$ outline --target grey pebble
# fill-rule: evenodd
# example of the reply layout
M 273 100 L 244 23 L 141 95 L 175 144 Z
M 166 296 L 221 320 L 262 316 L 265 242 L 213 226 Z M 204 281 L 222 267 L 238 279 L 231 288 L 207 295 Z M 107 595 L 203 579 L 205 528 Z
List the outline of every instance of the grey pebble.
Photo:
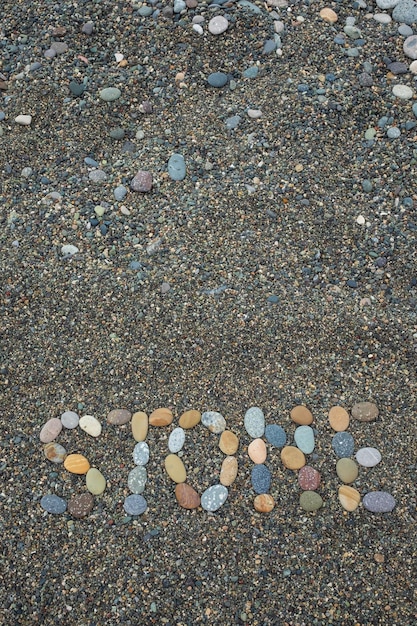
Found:
M 411 25 L 417 22 L 417 3 L 413 0 L 400 0 L 393 10 L 392 17 L 395 21 L 409 25 Z
M 135 446 L 133 450 L 133 459 L 135 464 L 139 466 L 143 466 L 147 464 L 149 460 L 150 454 L 149 447 L 147 443 L 143 441 L 139 441 Z
M 185 442 L 185 432 L 183 428 L 177 426 L 171 433 L 169 437 L 168 443 L 168 447 L 170 452 L 175 454 L 181 450 Z
M 226 501 L 228 496 L 228 490 L 224 485 L 218 484 L 210 487 L 204 491 L 201 497 L 201 505 L 204 510 L 211 512 L 217 511 Z
M 392 511 L 396 505 L 396 501 L 394 497 L 387 492 L 381 491 L 374 491 L 366 494 L 363 499 L 363 506 L 369 511 L 375 513 L 386 513 Z
M 40 504 L 43 509 L 49 513 L 54 514 L 61 514 L 65 512 L 67 508 L 67 504 L 64 499 L 54 494 L 49 494 L 42 497 Z
M 79 417 L 77 413 L 72 411 L 65 411 L 60 417 L 63 427 L 67 429 L 73 429 L 77 427 L 79 423 Z
M 114 189 L 113 194 L 115 198 L 118 202 L 122 201 L 125 197 L 127 193 L 127 189 L 124 185 L 120 185 Z
M 242 119 L 242 117 L 238 115 L 236 115 L 226 119 L 225 123 L 228 130 L 234 130 L 238 126 Z
M 169 158 L 168 165 L 168 173 L 171 179 L 175 181 L 181 181 L 185 178 L 186 174 L 186 167 L 184 158 L 181 154 L 175 153 Z
M 227 83 L 228 81 L 228 77 L 225 73 L 221 72 L 214 72 L 209 75 L 207 79 L 208 84 L 213 87 L 218 88 L 224 87 Z
M 144 491 L 147 479 L 147 472 L 144 466 L 138 466 L 131 470 L 128 476 L 128 486 L 130 491 L 135 494 L 140 494 Z
M 350 433 L 344 432 L 339 432 L 335 434 L 332 440 L 332 447 L 334 451 L 339 458 L 346 458 L 351 457 L 354 451 L 354 441 L 353 437 Z
M 268 493 L 271 483 L 271 474 L 269 470 L 264 464 L 258 464 L 253 467 L 251 474 L 252 487 L 256 494 L 261 494 Z
M 265 436 L 268 442 L 275 447 L 280 448 L 286 445 L 287 439 L 286 433 L 282 427 L 276 424 L 268 424 L 265 429 Z
M 147 507 L 147 503 L 146 499 L 142 496 L 137 494 L 131 494 L 125 498 L 124 505 L 123 505 L 125 512 L 129 515 L 133 515 L 133 516 L 142 514 L 146 511 Z
M 265 431 L 265 419 L 263 411 L 258 407 L 250 407 L 246 412 L 244 419 L 244 425 L 246 430 L 250 437 L 254 438 L 259 438 L 263 436 Z
M 99 169 L 95 169 L 88 173 L 89 179 L 93 182 L 98 183 L 103 182 L 107 180 L 107 175 L 103 170 Z

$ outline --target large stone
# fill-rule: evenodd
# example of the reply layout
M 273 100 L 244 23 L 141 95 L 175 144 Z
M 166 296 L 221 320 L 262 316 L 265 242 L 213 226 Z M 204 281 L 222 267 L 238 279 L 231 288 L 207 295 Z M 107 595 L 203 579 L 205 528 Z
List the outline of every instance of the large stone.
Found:
M 124 505 L 123 505 L 125 512 L 129 515 L 135 516 L 142 515 L 147 509 L 147 502 L 145 498 L 141 495 L 135 494 L 131 494 L 125 498 Z
M 219 444 L 220 449 L 224 454 L 228 455 L 232 455 L 236 453 L 239 445 L 239 438 L 232 431 L 226 430 L 222 432 L 220 437 Z
M 226 426 L 226 421 L 224 417 L 218 412 L 214 411 L 207 411 L 202 414 L 201 419 L 203 425 L 207 427 L 209 431 L 216 434 L 220 434 L 225 430 Z
M 347 511 L 351 512 L 357 509 L 359 505 L 361 499 L 360 494 L 357 490 L 352 487 L 345 485 L 341 485 L 338 490 L 338 494 L 339 500 L 343 508 Z
M 165 468 L 170 478 L 176 483 L 182 483 L 186 481 L 186 470 L 184 465 L 181 459 L 175 454 L 169 454 L 165 459 Z
M 337 14 L 330 8 L 327 7 L 320 10 L 320 17 L 325 21 L 332 24 L 336 22 L 338 18 Z
M 263 436 L 265 431 L 265 419 L 263 411 L 258 407 L 250 407 L 246 412 L 244 418 L 244 425 L 247 432 L 250 437 L 254 438 L 259 438 Z
M 317 470 L 310 466 L 304 466 L 299 470 L 298 477 L 298 481 L 301 489 L 309 491 L 313 491 L 317 490 L 320 484 L 321 480 L 321 475 Z
M 374 491 L 366 494 L 363 499 L 363 504 L 366 509 L 374 513 L 384 513 L 391 512 L 396 505 L 396 501 L 394 497 L 387 492 L 381 491 Z
M 310 425 L 313 421 L 313 416 L 310 410 L 306 407 L 302 405 L 298 405 L 291 410 L 290 414 L 292 421 L 299 425 Z
M 393 10 L 392 16 L 394 20 L 400 23 L 404 23 L 410 25 L 417 23 L 417 3 L 412 0 L 400 0 Z
M 43 443 L 48 443 L 53 441 L 60 433 L 62 429 L 62 423 L 60 419 L 56 418 L 52 418 L 46 422 L 42 428 L 39 435 L 40 441 Z
M 66 501 L 62 498 L 54 494 L 49 494 L 42 497 L 40 504 L 43 509 L 49 513 L 54 514 L 60 514 L 64 513 L 67 507 Z
M 79 423 L 80 428 L 89 435 L 93 437 L 97 437 L 101 434 L 102 428 L 100 423 L 94 416 L 90 415 L 85 415 L 80 418 Z
M 203 509 L 210 512 L 214 512 L 218 510 L 226 501 L 228 496 L 228 489 L 224 485 L 218 484 L 210 487 L 204 491 L 201 497 L 201 505 Z
M 153 178 L 151 172 L 143 170 L 139 170 L 131 181 L 130 186 L 133 191 L 145 193 L 150 192 L 152 188 L 153 184 Z
M 347 458 L 342 458 L 337 461 L 336 467 L 336 472 L 340 480 L 345 483 L 349 484 L 353 482 L 357 479 L 358 475 L 358 467 L 354 460 Z
M 122 425 L 128 423 L 131 419 L 131 414 L 128 410 L 124 409 L 115 409 L 110 411 L 107 417 L 107 423 L 117 425 Z
M 169 408 L 159 408 L 152 412 L 149 418 L 149 424 L 153 426 L 160 427 L 168 426 L 172 423 L 173 419 L 173 414 Z
M 220 475 L 220 483 L 227 487 L 231 485 L 235 480 L 237 476 L 238 470 L 238 462 L 235 456 L 227 456 L 223 461 L 221 468 Z
M 175 495 L 178 503 L 182 508 L 189 509 L 194 509 L 200 507 L 200 497 L 198 493 L 191 486 L 186 483 L 180 483 L 176 485 L 175 491 Z
M 334 406 L 330 409 L 328 417 L 330 425 L 335 432 L 341 432 L 347 430 L 350 420 L 349 413 L 343 407 L 339 406 Z
M 315 445 L 314 431 L 311 427 L 306 425 L 303 425 L 298 427 L 295 431 L 294 436 L 294 440 L 298 448 L 305 454 L 310 454 L 313 452 Z
M 357 461 L 361 466 L 366 467 L 374 467 L 380 462 L 382 458 L 381 454 L 378 449 L 371 447 L 364 447 L 357 451 L 355 457 Z
M 375 420 L 378 416 L 379 412 L 377 407 L 374 403 L 365 401 L 367 402 L 360 402 L 354 405 L 351 410 L 351 414 L 353 418 L 359 421 L 364 422 L 371 422 Z
M 276 424 L 271 424 L 266 426 L 265 431 L 265 436 L 267 440 L 272 446 L 280 448 L 286 444 L 287 439 L 286 434 L 283 428 Z
M 317 492 L 313 491 L 309 491 L 307 490 L 302 493 L 300 497 L 300 505 L 305 511 L 310 512 L 315 511 L 321 508 L 323 504 L 323 501 L 321 497 Z
M 61 445 L 55 442 L 48 442 L 44 447 L 44 451 L 45 457 L 53 463 L 58 464 L 63 463 L 66 456 L 66 452 L 65 448 Z
M 143 441 L 139 441 L 135 446 L 133 450 L 133 460 L 136 465 L 144 466 L 148 463 L 150 455 L 149 447 L 147 443 Z
M 141 411 L 139 412 L 135 412 L 132 417 L 131 425 L 133 438 L 138 442 L 144 441 L 147 437 L 148 429 L 149 422 L 147 414 Z
M 177 426 L 171 433 L 169 437 L 168 444 L 169 451 L 172 453 L 176 453 L 181 450 L 185 442 L 185 432 L 183 428 Z
M 77 427 L 79 423 L 79 417 L 77 413 L 73 411 L 65 411 L 61 416 L 61 422 L 64 428 L 69 429 L 73 429 Z
M 66 457 L 64 461 L 64 465 L 65 469 L 71 473 L 79 475 L 86 474 L 90 468 L 90 464 L 86 457 L 81 454 L 71 454 Z
M 179 426 L 185 429 L 191 429 L 199 423 L 201 419 L 201 413 L 196 410 L 188 410 L 182 414 L 179 420 Z
M 261 494 L 268 493 L 270 488 L 271 480 L 271 472 L 264 464 L 259 464 L 254 466 L 251 473 L 251 477 L 252 487 L 256 494 Z
M 94 503 L 94 499 L 91 493 L 85 493 L 81 494 L 72 496 L 68 503 L 68 511 L 74 518 L 80 519 L 86 517 L 91 511 L 93 507 Z
M 286 468 L 294 470 L 298 470 L 306 464 L 306 460 L 303 452 L 297 448 L 293 446 L 285 446 L 281 451 L 281 460 L 283 464 Z
M 251 460 L 256 464 L 262 464 L 265 462 L 267 455 L 267 451 L 265 443 L 263 439 L 257 438 L 250 443 L 248 447 L 248 453 Z
M 147 472 L 145 466 L 137 466 L 129 472 L 128 479 L 128 487 L 131 492 L 135 494 L 141 494 L 144 490 L 146 485 L 147 479 Z
M 254 500 L 254 507 L 256 511 L 263 513 L 268 513 L 272 511 L 275 505 L 274 498 L 269 494 L 258 494 Z

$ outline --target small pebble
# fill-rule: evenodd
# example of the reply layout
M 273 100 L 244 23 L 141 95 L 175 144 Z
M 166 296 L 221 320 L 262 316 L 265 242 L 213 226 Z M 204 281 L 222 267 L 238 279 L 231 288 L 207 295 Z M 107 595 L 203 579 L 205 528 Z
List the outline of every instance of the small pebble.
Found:
M 138 442 L 145 440 L 148 432 L 148 426 L 149 422 L 147 414 L 141 411 L 134 413 L 132 417 L 131 424 L 133 438 Z
M 45 457 L 53 463 L 58 464 L 63 463 L 67 454 L 65 448 L 61 445 L 55 442 L 48 442 L 44 447 L 44 451 Z
M 226 421 L 222 415 L 218 412 L 214 411 L 210 411 L 202 413 L 201 420 L 204 426 L 208 428 L 210 432 L 217 434 L 222 433 L 226 428 Z
M 235 456 L 227 456 L 223 461 L 221 468 L 220 475 L 220 483 L 227 487 L 231 485 L 235 480 L 237 476 L 238 472 L 238 464 L 237 460 Z
M 32 116 L 30 115 L 19 114 L 15 119 L 15 122 L 20 125 L 24 126 L 28 126 L 31 124 L 32 120 Z
M 77 427 L 79 423 L 79 417 L 77 413 L 72 411 L 65 411 L 61 416 L 61 421 L 64 428 L 69 429 L 73 429 Z
M 62 498 L 54 494 L 49 494 L 42 497 L 40 504 L 43 509 L 49 513 L 54 514 L 61 514 L 65 512 L 67 508 L 67 502 Z
M 313 452 L 315 445 L 314 432 L 311 426 L 303 425 L 298 427 L 295 431 L 294 436 L 294 440 L 298 448 L 305 454 L 310 454 Z
M 281 451 L 281 460 L 284 466 L 288 469 L 294 470 L 298 470 L 302 468 L 306 463 L 305 457 L 303 452 L 299 448 L 292 446 L 285 446 Z
M 171 424 L 173 420 L 173 415 L 171 410 L 167 408 L 162 407 L 157 409 L 152 412 L 149 418 L 149 424 L 156 427 L 162 427 L 167 426 Z
M 150 456 L 150 452 L 148 444 L 144 441 L 139 441 L 135 446 L 132 454 L 135 465 L 143 466 L 147 464 L 149 460 Z
M 323 501 L 321 496 L 317 492 L 313 491 L 309 491 L 307 490 L 302 493 L 300 497 L 300 505 L 302 509 L 308 512 L 312 512 L 320 509 L 323 505 Z
M 294 407 L 291 411 L 290 415 L 293 422 L 300 425 L 310 425 L 313 421 L 313 416 L 309 409 L 302 405 Z
M 139 170 L 131 181 L 130 184 L 131 190 L 139 192 L 146 193 L 151 191 L 153 184 L 153 178 L 151 173 L 147 171 L 143 170 Z
M 228 489 L 224 485 L 218 484 L 210 487 L 204 491 L 201 497 L 201 505 L 203 509 L 210 512 L 214 512 L 218 510 L 226 501 L 228 496 Z
M 86 475 L 86 486 L 89 492 L 94 495 L 101 495 L 105 491 L 106 485 L 106 480 L 100 471 L 96 468 L 93 467 L 89 469 Z
M 199 494 L 192 487 L 186 483 L 180 483 L 176 485 L 175 494 L 178 504 L 183 508 L 191 510 L 199 507 L 201 502 Z
M 258 407 L 250 407 L 246 412 L 244 418 L 244 425 L 247 432 L 250 437 L 255 439 L 263 436 L 265 431 L 265 419 L 263 411 Z
M 184 158 L 181 154 L 175 153 L 169 158 L 168 164 L 168 173 L 171 179 L 175 181 L 181 181 L 185 178 L 186 174 L 186 167 L 185 163 Z
M 201 420 L 201 413 L 196 410 L 188 410 L 182 414 L 179 420 L 179 426 L 185 429 L 190 429 L 196 426 Z
M 57 438 L 61 431 L 63 426 L 61 420 L 57 418 L 52 418 L 46 422 L 42 428 L 39 435 L 40 441 L 43 443 L 48 443 L 52 441 Z
M 381 454 L 378 449 L 371 447 L 365 447 L 358 450 L 355 457 L 359 465 L 366 467 L 373 467 L 380 463 L 382 458 Z
M 321 475 L 317 470 L 310 466 L 303 466 L 298 473 L 298 482 L 301 489 L 309 491 L 314 491 L 318 489 L 321 481 Z
M 106 102 L 111 102 L 116 100 L 120 98 L 121 94 L 121 91 L 117 88 L 109 87 L 101 90 L 99 94 L 100 98 Z
M 124 409 L 114 409 L 108 413 L 107 418 L 107 423 L 115 425 L 122 425 L 130 422 L 131 418 L 131 414 L 128 410 Z
M 228 81 L 228 77 L 225 73 L 221 72 L 214 72 L 209 75 L 207 79 L 208 84 L 213 87 L 218 88 L 224 87 L 227 83 Z
M 131 492 L 135 494 L 141 494 L 144 490 L 146 485 L 147 479 L 147 472 L 145 467 L 141 466 L 137 466 L 131 470 L 128 476 L 128 487 Z
M 337 461 L 336 468 L 336 472 L 338 476 L 341 481 L 347 484 L 353 483 L 357 479 L 358 475 L 358 467 L 354 460 L 347 458 L 341 458 Z
M 238 448 L 239 444 L 239 439 L 232 431 L 226 430 L 221 433 L 219 443 L 219 447 L 222 452 L 227 455 L 231 455 L 235 454 Z
M 412 98 L 413 96 L 413 91 L 410 86 L 399 84 L 395 85 L 394 85 L 392 89 L 392 93 L 397 97 L 404 100 L 408 100 Z
M 126 513 L 133 516 L 142 515 L 146 511 L 147 507 L 147 503 L 146 499 L 142 496 L 137 494 L 131 494 L 125 498 L 124 502 L 123 507 Z
M 169 437 L 168 444 L 169 451 L 172 453 L 177 453 L 182 449 L 185 442 L 185 432 L 183 428 L 177 426 L 171 433 Z
M 351 412 L 351 416 L 355 419 L 362 422 L 370 422 L 375 421 L 379 414 L 378 408 L 374 403 L 370 402 L 359 402 L 352 407 Z
M 208 29 L 211 34 L 215 35 L 219 35 L 225 32 L 228 28 L 229 24 L 228 20 L 224 17 L 219 15 L 214 17 L 209 21 L 208 25 Z
M 185 467 L 181 459 L 175 454 L 169 454 L 165 459 L 165 468 L 168 475 L 175 483 L 182 483 L 186 481 L 187 476 Z
M 337 432 L 341 432 L 347 430 L 350 420 L 349 413 L 343 407 L 339 406 L 332 406 L 329 412 L 329 423 L 333 430 Z
M 346 432 L 339 432 L 334 435 L 332 442 L 332 447 L 336 455 L 340 458 L 350 457 L 354 451 L 354 440 L 351 434 Z
M 90 468 L 90 464 L 86 457 L 81 454 L 71 454 L 66 457 L 64 461 L 64 465 L 65 469 L 70 472 L 78 475 L 87 474 Z
M 90 415 L 85 415 L 80 418 L 79 423 L 80 428 L 89 435 L 93 437 L 98 437 L 101 433 L 102 427 L 100 423 L 94 416 Z
M 263 513 L 267 513 L 271 512 L 274 508 L 275 504 L 274 498 L 269 494 L 260 494 L 255 497 L 254 502 L 254 507 L 256 511 Z
M 263 439 L 257 438 L 250 443 L 248 447 L 248 453 L 251 460 L 256 464 L 263 464 L 267 456 L 267 452 L 265 443 Z
M 338 490 L 338 497 L 341 504 L 343 508 L 347 511 L 352 512 L 356 510 L 359 505 L 361 499 L 360 494 L 357 490 L 352 487 L 345 485 L 341 485 Z

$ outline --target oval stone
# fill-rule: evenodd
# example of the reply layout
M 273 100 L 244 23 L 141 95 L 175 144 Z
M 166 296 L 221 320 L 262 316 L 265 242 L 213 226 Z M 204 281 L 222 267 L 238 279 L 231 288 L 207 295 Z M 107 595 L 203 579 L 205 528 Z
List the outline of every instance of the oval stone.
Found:
M 97 468 L 91 467 L 87 473 L 86 478 L 86 486 L 89 492 L 94 495 L 99 495 L 103 493 L 106 487 L 106 480 L 100 471 Z
M 218 88 L 224 87 L 227 84 L 228 80 L 228 75 L 222 72 L 215 72 L 210 74 L 209 75 L 207 79 L 208 84 L 213 87 Z
M 345 485 L 339 487 L 338 492 L 338 497 L 341 504 L 343 508 L 347 511 L 351 512 L 357 509 L 359 505 L 360 501 L 360 494 L 357 490 L 352 487 Z
M 336 13 L 331 8 L 327 7 L 321 9 L 319 14 L 321 18 L 325 21 L 329 23 L 335 23 L 338 19 L 338 17 Z
M 340 480 L 345 483 L 349 484 L 355 481 L 358 476 L 358 467 L 354 460 L 347 458 L 342 458 L 337 461 L 336 467 L 336 472 Z
M 184 465 L 181 459 L 175 454 L 169 454 L 165 459 L 165 468 L 169 476 L 174 482 L 178 483 L 182 483 L 186 481 L 186 470 Z
M 299 470 L 298 477 L 298 481 L 301 489 L 308 491 L 313 491 L 317 490 L 320 484 L 321 479 L 321 475 L 317 470 L 310 466 L 304 466 Z
M 229 23 L 227 19 L 223 16 L 219 15 L 210 19 L 208 25 L 208 29 L 211 34 L 216 35 L 221 34 L 227 30 Z
M 44 447 L 44 453 L 46 458 L 52 462 L 58 464 L 63 463 L 66 456 L 66 452 L 65 448 L 61 445 L 55 442 L 48 442 Z
M 143 170 L 139 170 L 134 177 L 130 182 L 130 186 L 132 190 L 143 193 L 147 193 L 151 191 L 153 184 L 153 177 L 150 171 Z
M 300 497 L 300 505 L 305 511 L 310 512 L 315 511 L 321 508 L 323 504 L 323 501 L 321 497 L 317 492 L 313 491 L 309 491 L 307 490 L 302 493 Z
M 274 498 L 269 494 L 260 494 L 255 497 L 254 502 L 254 507 L 256 511 L 263 513 L 268 513 L 272 511 L 275 505 Z
M 381 454 L 378 449 L 371 447 L 364 447 L 357 451 L 355 457 L 357 461 L 361 466 L 366 467 L 374 467 L 380 462 L 382 458 Z
M 364 422 L 370 422 L 374 421 L 378 417 L 379 413 L 377 406 L 373 403 L 369 402 L 361 402 L 356 404 L 352 407 L 351 412 L 352 417 L 359 421 Z
M 220 449 L 224 454 L 231 455 L 235 454 L 238 448 L 239 444 L 239 438 L 232 431 L 226 430 L 222 432 L 219 442 Z
M 42 497 L 40 504 L 43 509 L 49 513 L 54 514 L 61 514 L 65 512 L 67 508 L 67 504 L 64 499 L 54 494 L 49 494 Z
M 351 434 L 346 432 L 338 432 L 333 436 L 332 443 L 332 447 L 334 451 L 339 458 L 349 457 L 353 454 L 354 450 L 354 440 Z
M 185 442 L 185 431 L 180 427 L 176 427 L 171 433 L 169 437 L 168 444 L 169 451 L 172 453 L 176 453 L 181 450 Z
M 153 426 L 160 427 L 167 426 L 171 424 L 173 420 L 173 416 L 172 411 L 168 408 L 159 408 L 152 412 L 149 418 L 149 424 Z
M 298 427 L 295 431 L 294 435 L 294 439 L 297 446 L 304 454 L 310 454 L 313 452 L 315 445 L 314 431 L 311 427 L 306 425 L 303 425 Z
M 150 454 L 149 447 L 147 443 L 143 441 L 139 441 L 135 446 L 132 453 L 134 462 L 136 465 L 143 466 L 147 464 L 149 460 Z
M 64 465 L 65 469 L 70 472 L 79 475 L 86 474 L 90 468 L 90 464 L 88 460 L 83 455 L 79 454 L 71 454 L 66 457 L 64 461 Z
M 73 429 L 77 427 L 79 423 L 79 418 L 78 414 L 72 411 L 65 411 L 61 416 L 61 422 L 64 428 L 69 429 Z
M 45 423 L 40 432 L 39 436 L 41 443 L 48 443 L 53 441 L 60 433 L 62 429 L 62 423 L 60 419 L 56 418 L 51 418 Z
M 122 425 L 128 423 L 131 419 L 131 414 L 128 410 L 124 409 L 114 409 L 108 413 L 107 418 L 107 423 L 117 425 Z
M 394 497 L 387 492 L 381 491 L 374 491 L 366 494 L 363 499 L 363 504 L 365 508 L 371 512 L 376 513 L 384 513 L 391 512 L 396 505 L 396 501 Z
M 100 423 L 94 416 L 90 415 L 85 415 L 80 418 L 79 423 L 80 428 L 89 435 L 93 437 L 97 437 L 101 434 L 102 428 Z
M 107 102 L 111 102 L 117 100 L 121 95 L 121 91 L 117 88 L 112 87 L 109 87 L 102 89 L 99 93 L 100 98 L 105 101 Z
M 267 451 L 265 443 L 261 438 L 257 438 L 250 443 L 248 447 L 248 453 L 251 460 L 256 464 L 263 464 L 266 459 L 267 455 Z
M 147 472 L 145 466 L 137 466 L 129 472 L 128 479 L 128 487 L 131 492 L 135 494 L 140 494 L 144 491 L 147 480 Z
M 217 484 L 210 487 L 204 491 L 201 497 L 201 505 L 204 510 L 211 512 L 217 511 L 226 501 L 228 496 L 228 490 L 225 486 L 220 484 Z
M 147 507 L 147 502 L 145 498 L 141 495 L 135 494 L 131 494 L 125 498 L 124 505 L 123 505 L 125 512 L 129 515 L 135 516 L 142 515 L 146 511 Z
M 218 412 L 214 411 L 207 411 L 202 414 L 201 419 L 203 425 L 207 427 L 209 431 L 216 434 L 220 434 L 225 430 L 226 426 L 226 421 L 224 417 Z
M 182 414 L 179 420 L 179 426 L 185 429 L 189 429 L 194 427 L 200 422 L 201 418 L 201 413 L 196 410 L 188 410 Z
M 270 488 L 271 482 L 271 474 L 269 469 L 265 465 L 259 464 L 252 469 L 251 476 L 252 487 L 256 494 L 263 494 L 268 492 Z
M 175 153 L 169 158 L 168 164 L 168 173 L 171 179 L 175 181 L 181 181 L 185 178 L 186 174 L 186 167 L 185 163 L 184 158 L 181 154 Z
M 349 414 L 343 407 L 339 406 L 334 406 L 330 409 L 328 417 L 330 425 L 335 432 L 341 432 L 347 430 L 350 421 Z
M 287 439 L 286 434 L 283 428 L 276 424 L 271 424 L 266 426 L 265 431 L 265 436 L 267 440 L 272 446 L 280 448 L 286 445 Z
M 138 442 L 144 441 L 147 437 L 149 420 L 147 414 L 144 412 L 141 411 L 133 413 L 131 424 L 133 438 Z
M 298 470 L 302 468 L 306 463 L 305 457 L 303 452 L 297 448 L 293 446 L 285 446 L 281 452 L 281 460 L 283 464 L 286 468 L 294 470 Z
M 183 508 L 191 510 L 200 507 L 200 497 L 198 493 L 191 486 L 186 483 L 180 483 L 176 485 L 175 494 L 178 504 Z
M 265 431 L 265 419 L 263 411 L 258 407 L 250 407 L 246 412 L 244 418 L 244 425 L 247 432 L 250 437 L 254 438 L 259 438 L 263 436 Z
M 313 416 L 310 410 L 306 406 L 302 405 L 298 405 L 291 410 L 290 415 L 293 422 L 300 425 L 310 425 L 313 421 Z
M 72 496 L 68 503 L 68 512 L 74 517 L 78 519 L 84 518 L 90 513 L 92 509 L 94 504 L 94 500 L 93 496 L 89 493 L 85 493 L 81 494 Z
M 223 461 L 221 468 L 220 475 L 220 483 L 227 487 L 233 484 L 237 476 L 238 470 L 238 462 L 235 456 L 227 456 Z

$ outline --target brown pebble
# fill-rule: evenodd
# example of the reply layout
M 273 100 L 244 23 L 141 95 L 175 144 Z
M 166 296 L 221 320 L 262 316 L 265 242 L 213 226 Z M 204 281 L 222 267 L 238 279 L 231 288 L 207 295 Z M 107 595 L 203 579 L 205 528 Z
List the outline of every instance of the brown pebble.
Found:
M 269 494 L 260 494 L 255 497 L 254 502 L 254 507 L 256 511 L 263 513 L 268 513 L 272 511 L 275 505 L 274 498 Z
M 181 483 L 176 485 L 175 491 L 175 495 L 179 505 L 183 508 L 188 509 L 194 509 L 200 507 L 200 497 L 198 493 L 191 486 L 186 483 Z
M 330 8 L 327 7 L 320 10 L 320 17 L 325 21 L 329 23 L 335 23 L 338 19 L 338 17 L 336 13 Z
M 285 446 L 281 451 L 281 459 L 283 464 L 286 468 L 294 470 L 298 470 L 305 465 L 306 461 L 303 452 L 297 448 L 293 446 Z
M 299 470 L 298 477 L 298 481 L 301 489 L 313 491 L 317 490 L 320 484 L 321 479 L 321 475 L 317 470 L 310 466 L 304 466 Z
M 343 407 L 339 406 L 333 406 L 330 410 L 328 416 L 330 425 L 335 432 L 341 432 L 347 430 L 350 420 L 349 413 Z
M 166 426 L 171 424 L 173 420 L 173 415 L 170 409 L 166 408 L 159 408 L 152 412 L 149 418 L 149 424 L 153 426 L 161 427 Z
M 356 510 L 359 505 L 360 501 L 360 493 L 355 489 L 347 485 L 343 485 L 339 487 L 338 492 L 339 500 L 343 508 L 347 511 L 352 512 Z
M 63 26 L 58 26 L 53 29 L 51 34 L 52 34 L 53 37 L 62 37 L 66 35 L 67 29 Z
M 68 512 L 74 517 L 78 519 L 82 518 L 89 514 L 93 508 L 94 500 L 93 496 L 89 493 L 85 493 L 73 496 L 68 502 Z
M 44 453 L 46 458 L 52 462 L 58 464 L 63 462 L 66 456 L 66 451 L 64 447 L 59 444 L 55 442 L 48 442 L 44 447 Z
M 131 413 L 125 409 L 115 409 L 110 411 L 107 417 L 107 423 L 117 425 L 122 425 L 128 423 L 131 419 Z
M 152 188 L 153 182 L 153 178 L 151 173 L 147 171 L 140 170 L 131 181 L 130 186 L 133 191 L 141 192 L 144 193 L 149 192 Z
M 133 438 L 138 442 L 145 441 L 148 431 L 148 426 L 149 422 L 147 414 L 144 412 L 140 411 L 133 414 L 131 424 Z
M 374 403 L 370 402 L 359 402 L 352 407 L 351 412 L 352 417 L 359 421 L 364 422 L 370 422 L 375 420 L 378 416 L 379 412 L 377 407 Z
M 292 420 L 297 424 L 302 425 L 310 425 L 313 421 L 313 416 L 309 409 L 302 405 L 294 407 L 291 411 L 290 415 Z
M 265 443 L 261 438 L 257 438 L 250 443 L 248 447 L 248 453 L 251 460 L 256 464 L 262 464 L 266 459 L 267 455 L 267 451 Z
M 8 85 L 7 81 L 0 80 L 0 90 L 5 91 L 8 89 Z
M 81 475 L 82 474 L 86 474 L 90 468 L 90 464 L 88 460 L 84 456 L 80 454 L 70 454 L 65 458 L 64 462 L 64 466 L 68 471 L 72 473 Z
M 184 429 L 188 429 L 192 428 L 196 425 L 201 421 L 201 413 L 196 410 L 188 410 L 182 414 L 179 420 L 179 426 Z
M 223 461 L 221 468 L 220 475 L 220 483 L 224 486 L 228 487 L 234 482 L 237 476 L 238 470 L 238 464 L 237 460 L 235 456 L 227 456 Z
M 378 563 L 384 563 L 385 559 L 384 555 L 380 553 L 375 553 L 374 556 L 374 560 Z
M 239 444 L 239 439 L 232 431 L 226 430 L 222 432 L 219 442 L 220 449 L 223 453 L 227 455 L 231 455 L 235 454 L 238 448 Z

